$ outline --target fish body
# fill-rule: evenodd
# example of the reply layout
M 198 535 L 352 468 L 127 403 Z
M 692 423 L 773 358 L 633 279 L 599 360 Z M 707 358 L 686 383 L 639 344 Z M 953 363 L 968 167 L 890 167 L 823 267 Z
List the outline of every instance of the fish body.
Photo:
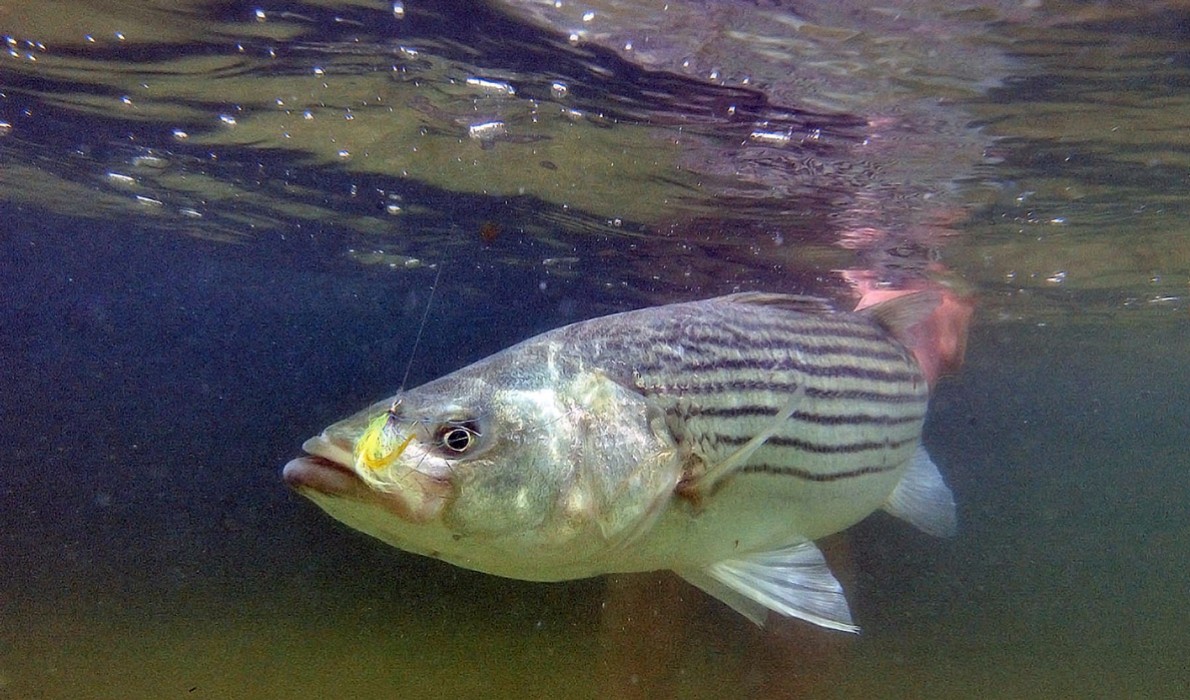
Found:
M 538 335 L 458 371 L 370 406 L 304 443 L 309 456 L 291 461 L 284 470 L 286 481 L 336 518 L 393 546 L 492 574 L 526 580 L 557 581 L 620 572 L 670 569 L 759 623 L 768 609 L 837 629 L 854 630 L 847 605 L 813 540 L 847 528 L 881 507 L 937 535 L 954 530 L 954 500 L 919 442 L 930 391 L 921 370 L 900 338 L 932 311 L 938 300 L 929 293 L 912 294 L 857 313 L 834 312 L 819 300 L 781 295 L 747 293 L 631 311 L 573 324 Z

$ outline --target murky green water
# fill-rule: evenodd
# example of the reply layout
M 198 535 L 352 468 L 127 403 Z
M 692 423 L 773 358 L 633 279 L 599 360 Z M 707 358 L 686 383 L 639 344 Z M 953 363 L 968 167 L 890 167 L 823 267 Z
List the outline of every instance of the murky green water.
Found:
M 340 3 L 8 3 L 0 12 L 8 53 L 0 59 L 0 445 L 0 698 L 792 697 L 1178 698 L 1190 684 L 1188 456 L 1190 232 L 1186 195 L 1190 70 L 1187 7 L 1175 2 L 1137 10 L 1076 3 L 887 6 L 618 3 L 473 5 L 357 1 Z M 849 304 L 869 290 L 938 283 L 972 296 L 977 308 L 963 371 L 938 387 L 924 439 L 959 500 L 961 535 L 940 542 L 879 513 L 825 545 L 864 632 L 854 637 L 790 626 L 768 635 L 669 574 L 544 584 L 503 580 L 402 553 L 347 530 L 283 487 L 278 470 L 309 434 L 397 387 L 438 271 L 442 273 L 409 380 L 416 385 L 540 331 L 601 313 L 752 288 L 818 294 Z

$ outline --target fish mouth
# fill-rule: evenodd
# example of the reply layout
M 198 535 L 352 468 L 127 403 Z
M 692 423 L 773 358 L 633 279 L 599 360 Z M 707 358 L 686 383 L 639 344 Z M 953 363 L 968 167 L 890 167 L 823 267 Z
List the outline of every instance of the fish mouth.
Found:
M 349 465 L 352 453 L 352 446 L 344 441 L 327 437 L 325 433 L 307 440 L 302 447 L 309 454 L 294 459 L 287 463 L 282 470 L 282 478 L 288 486 L 299 492 L 309 490 L 328 495 L 351 497 L 360 497 L 368 488 Z
M 434 478 L 415 472 L 411 474 L 420 487 L 414 491 L 402 493 L 377 491 L 371 487 L 349 466 L 353 461 L 353 445 L 348 441 L 323 434 L 305 441 L 302 448 L 309 454 L 291 460 L 283 467 L 282 477 L 286 484 L 300 494 L 318 502 L 323 497 L 343 498 L 374 506 L 378 506 L 411 523 L 426 522 L 437 515 L 450 495 L 450 481 Z
M 303 456 L 289 461 L 282 470 L 282 478 L 289 487 L 297 491 L 310 490 L 329 495 L 348 496 L 358 494 L 358 490 L 366 487 L 356 474 L 345 466 L 320 456 Z

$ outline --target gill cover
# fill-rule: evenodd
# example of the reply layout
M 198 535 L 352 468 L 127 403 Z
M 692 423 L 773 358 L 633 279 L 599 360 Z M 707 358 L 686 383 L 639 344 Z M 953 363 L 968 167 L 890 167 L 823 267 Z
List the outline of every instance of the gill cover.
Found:
M 466 536 L 515 537 L 534 547 L 574 547 L 576 555 L 584 544 L 601 549 L 612 543 L 621 546 L 647 530 L 672 494 L 681 472 L 674 441 L 665 425 L 664 412 L 636 390 L 616 382 L 599 371 L 580 371 L 574 378 L 561 378 L 553 389 L 502 390 L 492 401 L 495 445 L 478 459 L 457 461 L 453 473 L 457 491 L 445 520 L 453 530 Z

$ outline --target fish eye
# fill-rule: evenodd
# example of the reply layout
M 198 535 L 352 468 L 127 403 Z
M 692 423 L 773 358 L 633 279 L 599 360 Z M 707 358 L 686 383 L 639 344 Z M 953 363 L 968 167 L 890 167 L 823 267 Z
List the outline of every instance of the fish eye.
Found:
M 475 447 L 481 434 L 475 421 L 465 421 L 448 423 L 439 427 L 436 432 L 436 442 L 443 451 L 451 455 L 463 455 Z

